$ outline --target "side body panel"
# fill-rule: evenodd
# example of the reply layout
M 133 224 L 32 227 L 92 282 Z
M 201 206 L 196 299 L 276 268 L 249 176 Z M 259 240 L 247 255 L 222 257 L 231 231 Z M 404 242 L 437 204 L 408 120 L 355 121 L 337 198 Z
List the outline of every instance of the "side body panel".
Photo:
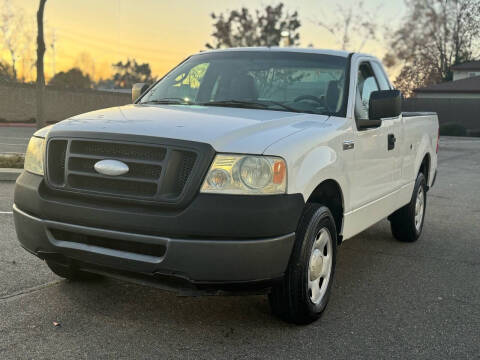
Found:
M 288 172 L 288 194 L 301 193 L 306 202 L 318 185 L 327 180 L 335 180 L 342 190 L 343 206 L 348 212 L 350 204 L 351 174 L 347 168 L 347 164 L 353 162 L 354 151 L 343 151 L 343 143 L 352 138 L 353 130 L 350 122 L 344 118 L 331 117 L 326 122 L 313 124 L 309 128 L 285 138 L 271 145 L 265 150 L 263 154 L 281 156 L 286 160 Z
M 352 57 L 347 118 L 330 117 L 326 122 L 312 123 L 309 127 L 276 142 L 265 149 L 264 154 L 281 156 L 286 159 L 288 171 L 288 193 L 301 193 L 306 202 L 317 186 L 326 180 L 333 180 L 338 183 L 342 191 L 344 213 L 343 228 L 339 231 L 346 240 L 386 217 L 410 201 L 416 176 L 426 153 L 430 156 L 430 175 L 435 172 L 437 162 L 435 149 L 437 140 L 438 124 L 436 115 L 423 115 L 385 119 L 381 127 L 372 131 L 357 131 L 354 114 L 354 104 L 358 64 L 365 59 L 378 60 L 374 58 L 359 54 Z M 396 136 L 396 144 L 393 150 L 387 151 L 387 140 L 390 133 Z M 344 142 L 354 142 L 354 148 L 347 151 L 343 148 Z M 433 176 L 429 176 L 429 186 L 433 180 Z

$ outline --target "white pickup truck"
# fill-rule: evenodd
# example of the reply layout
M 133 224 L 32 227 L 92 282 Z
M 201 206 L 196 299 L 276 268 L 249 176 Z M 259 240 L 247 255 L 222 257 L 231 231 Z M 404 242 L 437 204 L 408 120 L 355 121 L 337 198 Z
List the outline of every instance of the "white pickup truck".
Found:
M 37 132 L 30 141 L 25 160 L 25 170 L 17 180 L 14 203 L 14 218 L 19 241 L 25 249 L 43 259 L 56 274 L 69 279 L 82 279 L 101 274 L 143 282 L 178 291 L 207 293 L 262 291 L 268 294 L 273 313 L 290 322 L 308 323 L 318 318 L 325 308 L 331 291 L 338 245 L 383 219 L 389 218 L 393 236 L 401 241 L 414 242 L 421 236 L 428 190 L 435 182 L 438 144 L 438 121 L 435 113 L 401 113 L 401 93 L 393 89 L 379 61 L 374 57 L 364 54 L 308 49 L 240 48 L 205 52 L 191 56 L 151 87 L 135 84 L 132 93 L 134 104 L 78 115 Z

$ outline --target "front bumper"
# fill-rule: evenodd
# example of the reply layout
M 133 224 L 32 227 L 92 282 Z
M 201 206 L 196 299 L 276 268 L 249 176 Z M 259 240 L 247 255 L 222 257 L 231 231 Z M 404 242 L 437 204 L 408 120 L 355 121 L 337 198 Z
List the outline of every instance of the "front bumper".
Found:
M 288 263 L 295 236 L 291 234 L 275 238 L 248 240 L 198 240 L 175 239 L 106 230 L 44 220 L 32 216 L 14 207 L 14 219 L 18 237 L 22 246 L 39 257 L 59 261 L 79 261 L 80 266 L 88 270 L 100 267 L 119 271 L 137 273 L 145 275 L 162 275 L 180 278 L 192 283 L 205 284 L 247 282 L 258 282 L 282 277 Z M 56 233 L 65 234 L 72 233 L 99 238 L 161 246 L 165 247 L 165 254 L 157 256 L 137 253 L 88 244 L 70 239 L 66 240 L 55 236 Z
M 180 213 L 163 212 L 146 208 L 141 211 L 123 204 L 95 204 L 84 199 L 62 199 L 48 193 L 43 187 L 41 177 L 24 172 L 18 179 L 15 194 L 14 218 L 18 239 L 24 248 L 41 258 L 71 265 L 84 270 L 122 276 L 133 279 L 138 276 L 154 281 L 173 278 L 195 286 L 211 285 L 221 287 L 225 285 L 267 283 L 282 277 L 287 267 L 295 239 L 295 229 L 303 207 L 303 201 L 294 196 L 257 199 L 240 197 L 227 199 L 219 195 L 206 196 L 203 200 L 198 198 Z M 214 202 L 212 208 L 205 205 Z

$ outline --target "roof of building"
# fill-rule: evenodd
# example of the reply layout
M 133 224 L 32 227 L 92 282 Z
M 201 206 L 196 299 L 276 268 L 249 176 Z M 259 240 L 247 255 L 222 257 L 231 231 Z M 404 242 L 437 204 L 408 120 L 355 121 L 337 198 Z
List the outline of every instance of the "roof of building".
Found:
M 480 93 L 480 76 L 471 77 L 459 80 L 446 82 L 428 86 L 426 87 L 415 89 L 414 91 L 418 93 Z
M 451 67 L 451 70 L 457 71 L 461 71 L 476 70 L 480 71 L 480 60 L 478 61 L 474 61 L 468 62 L 461 64 L 455 65 Z

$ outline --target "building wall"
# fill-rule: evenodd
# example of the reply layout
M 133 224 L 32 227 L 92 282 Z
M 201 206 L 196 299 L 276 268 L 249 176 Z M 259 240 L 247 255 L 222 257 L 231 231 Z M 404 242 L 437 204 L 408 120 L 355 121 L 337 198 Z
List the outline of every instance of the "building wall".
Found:
M 433 99 L 480 99 L 480 88 L 478 93 L 439 93 L 431 92 L 433 93 L 420 92 L 415 95 L 416 98 Z
M 455 123 L 464 126 L 467 130 L 474 131 L 480 130 L 480 101 L 477 99 L 442 98 L 421 98 L 415 97 L 406 99 L 403 102 L 403 111 L 414 112 L 430 111 L 438 113 L 439 122 L 441 125 Z
M 131 95 L 129 94 L 90 90 L 70 90 L 46 87 L 45 94 L 45 114 L 47 122 L 55 122 L 63 120 L 74 115 L 103 108 L 124 105 L 131 102 Z M 0 86 L 0 121 L 17 122 L 24 122 L 34 120 L 36 115 L 36 107 L 35 86 L 28 84 L 8 84 L 2 83 Z
M 45 93 L 46 109 L 46 118 L 48 122 L 60 121 L 74 115 L 102 108 L 125 105 L 131 102 L 131 94 L 117 93 L 89 90 L 75 90 L 55 89 L 47 87 Z M 447 96 L 428 98 L 418 96 L 404 100 L 403 111 L 433 111 L 438 113 L 440 124 L 458 123 L 470 130 L 480 130 L 480 96 L 473 98 L 461 98 L 446 94 Z M 35 94 L 35 86 L 23 84 L 0 84 L 0 120 L 4 121 L 21 122 L 34 120 L 36 111 Z
M 480 76 L 480 71 L 472 71 L 474 70 L 466 71 L 460 71 L 454 70 L 453 73 L 453 81 L 454 81 L 467 78 L 476 76 Z

